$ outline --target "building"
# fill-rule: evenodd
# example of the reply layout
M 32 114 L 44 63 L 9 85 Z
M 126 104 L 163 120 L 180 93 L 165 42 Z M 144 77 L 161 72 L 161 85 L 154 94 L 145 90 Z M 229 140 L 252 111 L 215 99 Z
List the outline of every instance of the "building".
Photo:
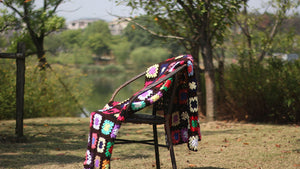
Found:
M 275 53 L 274 55 L 273 53 L 273 57 L 278 58 L 284 61 L 291 61 L 299 59 L 299 55 L 297 54 L 289 54 L 279 53 Z
M 80 20 L 75 20 L 67 23 L 67 29 L 75 30 L 76 29 L 83 29 L 85 28 L 90 24 L 99 20 L 101 19 L 78 19 Z
M 109 22 L 108 21 L 109 28 L 111 32 L 112 35 L 121 35 L 123 31 L 127 26 L 129 22 L 127 20 L 121 19 L 114 19 L 113 21 Z M 78 19 L 80 20 L 75 20 L 67 23 L 67 29 L 75 30 L 78 29 L 83 29 L 87 27 L 88 25 L 92 23 L 101 20 L 99 19 Z
M 121 35 L 123 31 L 127 26 L 129 22 L 129 21 L 122 19 L 114 19 L 113 21 L 109 22 L 109 28 L 111 32 L 112 35 Z

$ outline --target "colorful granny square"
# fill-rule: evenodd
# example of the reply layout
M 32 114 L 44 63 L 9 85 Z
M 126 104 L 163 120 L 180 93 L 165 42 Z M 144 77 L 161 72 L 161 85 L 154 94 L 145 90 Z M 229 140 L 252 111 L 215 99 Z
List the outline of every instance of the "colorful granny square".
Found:
M 171 140 L 174 145 L 184 143 L 188 143 L 188 147 L 190 150 L 197 151 L 198 142 L 201 138 L 198 116 L 197 82 L 195 76 L 192 56 L 188 55 L 181 55 L 175 58 L 170 58 L 163 62 L 151 66 L 146 70 L 145 75 L 146 77 L 144 86 L 129 98 L 121 102 L 111 101 L 106 104 L 104 108 L 91 113 L 90 118 L 90 130 L 88 140 L 88 147 L 85 155 L 84 168 L 87 169 L 109 169 L 114 143 L 120 129 L 122 123 L 133 113 L 153 104 L 161 107 L 157 108 L 157 112 L 164 112 L 162 115 L 172 106 L 171 118 L 169 122 L 171 133 Z M 179 67 L 184 68 L 177 72 Z M 171 97 L 174 91 L 175 96 Z M 182 65 L 187 65 L 186 67 L 182 67 Z M 159 80 L 159 84 L 155 83 Z M 173 84 L 175 82 L 178 84 Z

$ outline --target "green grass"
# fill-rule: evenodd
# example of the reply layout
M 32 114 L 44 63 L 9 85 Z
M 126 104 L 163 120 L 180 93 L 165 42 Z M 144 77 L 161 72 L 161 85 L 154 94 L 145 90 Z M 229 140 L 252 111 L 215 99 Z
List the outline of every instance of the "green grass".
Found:
M 285 169 L 293 169 L 300 168 L 300 127 L 296 125 L 277 125 L 255 124 L 229 123 L 219 122 L 201 123 L 202 139 L 200 143 L 198 152 L 192 152 L 188 150 L 186 144 L 175 146 L 176 161 L 179 169 L 196 168 L 194 169 L 251 168 L 256 169 L 261 168 L 268 169 L 272 168 Z M 70 169 L 81 168 L 84 160 L 85 150 L 87 142 L 87 136 L 89 128 L 89 118 L 39 118 L 37 119 L 28 119 L 24 121 L 24 132 L 27 138 L 27 143 L 15 143 L 13 136 L 15 125 L 15 121 L 0 121 L 0 168 L 19 168 L 32 169 L 49 168 L 53 169 L 62 168 Z M 150 169 L 155 168 L 155 161 L 153 147 L 151 146 L 136 144 L 129 145 L 115 145 L 111 163 L 112 169 L 116 168 L 121 169 L 143 168 Z M 148 125 L 138 125 L 124 124 L 119 133 L 119 138 L 133 138 L 135 139 L 152 137 L 152 127 Z M 160 148 L 161 162 L 161 167 L 165 169 L 171 168 L 171 164 L 168 150 L 164 148 Z M 162 144 L 164 141 L 164 134 L 163 126 L 159 126 L 159 139 Z

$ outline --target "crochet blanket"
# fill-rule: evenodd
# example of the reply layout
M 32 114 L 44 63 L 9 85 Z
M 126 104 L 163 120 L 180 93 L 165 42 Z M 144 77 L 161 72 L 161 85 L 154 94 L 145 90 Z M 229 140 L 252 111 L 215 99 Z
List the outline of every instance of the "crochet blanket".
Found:
M 189 55 L 182 55 L 175 58 L 171 58 L 158 64 L 152 66 L 147 69 L 144 87 L 130 98 L 122 102 L 111 101 L 103 109 L 92 112 L 90 116 L 90 129 L 86 154 L 84 165 L 84 169 L 103 169 L 110 168 L 110 160 L 114 144 L 114 141 L 121 126 L 122 122 L 126 121 L 126 118 L 133 113 L 155 103 L 163 102 L 171 98 L 166 96 L 170 88 L 172 87 L 175 76 L 169 78 L 154 86 L 150 85 L 163 78 L 170 73 L 176 70 L 180 65 L 187 64 L 186 69 L 177 73 L 176 78 L 180 78 L 177 86 L 176 95 L 173 101 L 174 105 L 171 116 L 170 125 L 173 145 L 184 143 L 188 143 L 188 148 L 193 151 L 197 151 L 198 141 L 201 141 L 200 127 L 198 119 L 198 101 L 196 93 L 197 87 L 193 64 L 193 58 Z M 162 111 L 166 108 L 160 107 Z M 148 90 L 144 91 L 147 87 Z

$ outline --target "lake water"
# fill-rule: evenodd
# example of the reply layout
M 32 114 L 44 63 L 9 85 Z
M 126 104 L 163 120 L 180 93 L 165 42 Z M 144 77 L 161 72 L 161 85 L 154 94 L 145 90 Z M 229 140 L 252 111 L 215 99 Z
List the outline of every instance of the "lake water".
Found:
M 86 99 L 85 99 L 83 107 L 89 112 L 103 108 L 108 102 L 110 99 L 113 93 L 117 88 L 128 80 L 132 78 L 140 73 L 134 73 L 126 72 L 114 73 L 104 72 L 106 73 L 90 74 L 84 79 L 88 81 L 88 83 L 92 83 L 92 96 Z M 142 77 L 138 79 L 138 80 L 124 88 L 118 93 L 114 100 L 117 101 L 122 101 L 130 97 L 137 91 L 143 87 L 144 81 L 144 77 Z

